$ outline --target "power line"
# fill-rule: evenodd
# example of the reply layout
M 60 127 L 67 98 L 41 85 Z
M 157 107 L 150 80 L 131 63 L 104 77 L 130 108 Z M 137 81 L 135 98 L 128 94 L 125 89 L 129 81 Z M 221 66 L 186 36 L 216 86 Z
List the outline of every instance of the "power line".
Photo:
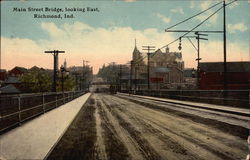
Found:
M 184 34 L 173 41 L 166 45 L 160 48 L 160 49 L 164 48 L 173 43 L 179 40 L 179 38 L 181 38 L 185 36 L 191 32 L 193 31 L 200 26 L 214 15 L 220 10 L 224 7 L 223 6 L 218 9 L 204 20 L 193 28 L 191 30 L 187 31 L 188 32 Z
M 207 11 L 222 3 L 223 2 L 220 2 L 210 7 L 203 11 L 188 18 L 170 27 L 165 30 L 167 30 L 172 28 L 176 26 L 189 20 Z
M 224 5 L 226 6 L 231 4 L 239 0 L 235 0 L 231 2 L 230 2 Z
M 181 38 L 185 36 L 191 32 L 195 32 L 197 31 L 193 31 L 197 28 L 210 18 L 220 10 L 224 7 L 223 6 L 221 7 L 212 14 L 199 24 L 195 27 L 192 29 L 188 31 L 180 37 L 179 37 L 173 41 L 166 45 L 160 48 L 160 49 L 164 48 L 173 43 L 179 40 L 179 38 Z M 235 0 L 231 2 L 224 5 L 226 6 L 230 5 L 235 2 L 239 0 Z M 199 31 L 202 32 L 222 32 L 220 31 Z M 170 27 L 165 30 L 166 31 L 171 28 L 173 27 Z M 216 4 L 214 5 L 216 5 L 220 4 L 218 3 Z M 211 6 L 214 7 L 216 6 Z M 221 1 L 220 3 L 222 3 Z M 175 24 L 174 26 L 176 26 Z M 185 30 L 184 32 L 186 32 Z
M 184 34 L 180 37 L 179 37 L 175 40 L 160 48 L 161 49 L 162 49 L 175 42 L 179 40 L 179 38 L 181 38 L 185 36 L 191 32 L 197 32 L 197 31 L 193 31 L 201 25 L 206 21 L 209 19 L 221 9 L 223 8 L 223 6 L 221 7 L 212 14 L 199 24 L 192 29 L 191 30 L 187 30 L 179 31 L 169 30 L 169 29 L 174 27 L 191 19 L 207 11 L 208 10 L 209 10 L 222 3 L 223 2 L 220 2 L 216 4 L 199 13 L 184 20 L 166 29 L 165 30 L 165 31 L 172 32 L 188 32 Z M 141 58 L 136 61 L 133 62 L 133 64 L 136 64 L 142 61 L 146 58 L 147 58 L 147 55 Z M 219 33 L 221 33 L 224 31 L 198 31 L 200 32 Z M 238 0 L 235 0 L 231 2 L 227 4 L 226 5 L 226 6 L 231 4 L 237 1 Z M 151 57 L 155 55 L 153 54 L 152 54 Z
M 220 2 L 216 4 L 201 12 L 197 14 L 182 21 L 166 29 L 165 31 L 167 31 L 167 30 L 176 26 L 189 20 L 190 19 L 191 19 L 207 11 L 208 10 L 209 10 L 214 7 L 220 4 L 221 3 L 223 2 Z M 148 57 L 146 56 L 145 56 L 141 58 L 136 61 L 133 62 L 133 64 L 136 64 L 142 61 L 146 58 Z M 168 44 L 169 45 L 175 42 L 175 41 L 172 42 Z M 161 48 L 159 49 L 161 49 L 167 46 L 168 45 L 165 46 Z M 152 54 L 151 57 L 155 55 L 153 54 Z M 189 32 L 193 32 L 191 31 L 186 31 Z M 177 41 L 179 39 L 178 37 Z M 204 32 L 206 32 L 205 30 Z
M 199 31 L 195 31 L 183 30 L 165 30 L 165 32 L 200 32 L 209 33 L 207 32 L 212 33 L 223 33 L 223 31 L 214 31 L 212 30 L 213 31 L 210 30 L 207 31 L 205 30 L 200 31 L 202 30 Z

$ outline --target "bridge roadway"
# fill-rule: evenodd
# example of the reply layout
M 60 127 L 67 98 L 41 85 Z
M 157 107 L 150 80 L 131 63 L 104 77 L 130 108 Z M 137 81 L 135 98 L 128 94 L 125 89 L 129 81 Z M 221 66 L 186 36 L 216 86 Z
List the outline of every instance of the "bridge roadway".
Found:
M 11 159 L 43 159 L 53 147 L 63 134 L 74 119 L 90 95 L 90 93 L 88 93 L 74 100 L 44 114 L 32 120 L 27 122 L 20 126 L 0 136 L 0 160 Z
M 132 96 L 124 95 L 93 94 L 57 145 L 46 159 L 71 159 L 98 160 L 118 159 L 147 160 L 186 159 L 229 160 L 245 159 L 248 152 L 247 140 L 250 120 L 248 116 L 238 115 L 220 112 L 213 110 L 202 110 L 199 108 L 194 110 L 189 108 L 180 108 L 179 104 L 172 104 L 155 101 L 150 101 L 146 99 L 136 98 Z
M 123 94 L 112 95 L 104 94 L 87 94 L 70 103 L 49 112 L 27 123 L 20 127 L 10 131 L 0 137 L 1 148 L 0 155 L 0 159 L 82 159 L 87 160 L 104 159 L 132 159 L 141 160 L 145 159 L 149 160 L 168 159 L 197 159 L 230 160 L 244 159 L 248 153 L 247 136 L 248 138 L 250 128 L 249 109 L 239 109 L 222 106 L 209 105 L 200 103 L 187 102 L 158 98 L 134 96 Z

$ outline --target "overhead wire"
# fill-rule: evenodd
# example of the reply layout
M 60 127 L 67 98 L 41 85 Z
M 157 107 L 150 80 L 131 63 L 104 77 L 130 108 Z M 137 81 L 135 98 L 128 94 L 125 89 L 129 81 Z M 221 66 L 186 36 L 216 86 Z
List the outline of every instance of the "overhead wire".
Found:
M 223 2 L 218 2 L 220 3 L 217 3 L 214 5 L 208 8 L 207 9 L 202 11 L 203 12 L 199 12 L 199 13 L 192 16 L 174 25 L 167 28 L 166 30 L 168 30 L 176 26 L 189 20 L 207 11 L 222 3 Z
M 165 45 L 159 49 L 161 49 L 164 48 L 173 43 L 177 41 L 181 38 L 185 36 L 191 32 L 193 31 L 204 23 L 214 15 L 220 10 L 224 7 L 223 6 L 221 7 L 215 11 L 215 12 L 210 15 L 204 20 L 193 28 L 185 33 L 181 36 L 171 42 L 166 45 Z
M 189 20 L 207 11 L 222 3 L 223 2 L 218 2 L 220 3 L 217 3 L 203 11 L 198 13 L 199 14 L 195 14 L 195 15 L 188 18 L 170 27 L 165 30 L 167 30 L 176 26 Z M 136 62 L 132 62 L 135 64 L 140 62 L 144 60 L 147 56 L 142 57 L 140 60 L 139 58 Z M 175 42 L 176 41 L 173 42 L 169 44 L 167 45 L 169 45 Z M 163 47 L 159 49 L 165 48 Z M 151 56 L 153 56 L 152 54 Z
M 214 15 L 220 10 L 224 7 L 222 6 L 204 20 L 196 26 L 190 30 L 186 33 L 176 39 L 175 40 L 160 48 L 158 49 L 162 49 L 173 43 L 177 41 L 181 38 L 185 36 L 196 29 L 197 28 L 209 19 Z M 217 3 L 203 11 L 196 14 L 176 24 L 172 26 L 167 28 L 166 30 L 170 29 L 174 27 L 191 19 L 211 9 L 222 3 L 223 2 L 218 2 L 220 3 Z M 142 57 L 143 58 L 136 60 L 138 61 L 132 62 L 135 64 L 140 62 L 144 60 L 147 56 L 146 56 Z M 226 6 L 231 4 L 239 0 L 235 0 L 231 2 L 226 4 Z M 151 56 L 153 56 L 152 54 Z
M 171 42 L 166 45 L 165 45 L 159 49 L 161 49 L 164 48 L 173 43 L 177 41 L 181 38 L 185 36 L 197 28 L 210 18 L 220 10 L 224 7 L 223 6 L 221 7 L 208 17 L 199 24 L 189 31 L 176 39 L 175 40 Z M 224 5 L 227 6 L 239 0 L 235 0 L 231 2 L 230 2 Z M 214 7 L 218 5 L 219 3 L 216 4 L 212 6 L 213 8 Z M 170 29 L 171 27 L 172 29 L 172 26 L 167 29 L 166 30 Z M 222 3 L 221 1 L 220 3 Z M 209 8 L 211 9 L 211 7 Z M 208 10 L 207 8 L 206 10 Z M 174 26 L 176 26 L 175 24 Z

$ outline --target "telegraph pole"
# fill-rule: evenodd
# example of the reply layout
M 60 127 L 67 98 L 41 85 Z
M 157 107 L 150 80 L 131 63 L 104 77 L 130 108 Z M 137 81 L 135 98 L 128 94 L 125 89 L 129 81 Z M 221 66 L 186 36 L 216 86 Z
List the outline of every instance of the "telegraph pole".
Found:
M 228 89 L 228 85 L 227 68 L 227 51 L 226 46 L 227 48 L 226 41 L 226 6 L 231 4 L 232 3 L 236 2 L 238 0 L 235 0 L 226 4 L 225 0 L 223 0 L 223 6 L 220 8 L 206 19 L 201 23 L 197 26 L 191 30 L 168 30 L 171 28 L 181 23 L 177 23 L 177 24 L 173 26 L 168 28 L 169 29 L 165 29 L 165 32 L 186 32 L 187 34 L 191 32 L 195 32 L 194 29 L 196 28 L 212 16 L 218 11 L 222 8 L 223 8 L 223 31 L 199 31 L 199 32 L 216 33 L 223 33 L 223 47 L 224 63 L 223 61 L 224 75 L 223 86 L 224 90 L 226 90 Z M 182 23 L 210 9 L 221 3 L 219 3 L 198 14 L 181 22 Z M 228 95 L 224 94 L 224 98 L 225 97 Z M 172 42 L 170 43 L 172 43 L 176 41 L 176 40 Z
M 197 86 L 199 90 L 200 84 L 200 59 L 201 61 L 200 54 L 200 39 L 203 40 L 209 40 L 206 38 L 202 38 L 199 36 L 209 36 L 206 34 L 200 34 L 199 32 L 195 32 L 196 36 L 197 34 L 196 40 L 197 38 L 197 53 L 198 53 L 197 57 L 196 61 L 197 59 Z
M 122 65 L 120 63 L 120 69 L 119 78 L 120 76 L 119 83 L 119 89 L 121 93 L 122 88 L 121 90 L 122 86 L 122 78 L 121 80 L 122 76 Z
M 228 89 L 227 82 L 227 59 L 226 61 L 227 57 L 227 55 L 226 51 L 227 53 L 226 46 L 226 7 L 225 0 L 223 2 L 223 39 L 224 43 L 223 43 L 224 59 L 224 90 L 227 90 Z
M 195 32 L 196 36 L 186 36 L 182 38 L 188 38 L 188 39 L 194 48 L 196 49 L 197 53 L 197 60 L 196 58 L 197 64 L 197 85 L 198 89 L 200 85 L 199 81 L 200 83 L 200 59 L 201 61 L 200 54 L 200 39 L 203 40 L 209 40 L 206 38 L 202 38 L 199 36 L 209 36 L 205 34 L 200 34 L 199 32 Z M 197 48 L 190 39 L 191 38 L 196 38 L 197 40 Z
M 55 50 L 53 51 L 46 51 L 43 53 L 51 53 L 53 55 L 54 59 L 54 68 L 53 79 L 52 88 L 52 92 L 56 92 L 56 84 L 57 78 L 58 64 L 58 54 L 61 53 L 65 53 L 65 51 L 61 51 Z
M 134 67 L 135 71 L 134 70 L 135 76 L 134 75 L 135 79 L 135 86 L 134 84 L 135 88 L 135 92 L 137 88 L 137 65 L 135 63 Z
M 151 51 L 155 50 L 155 46 L 141 46 L 144 48 L 141 50 L 147 50 L 148 63 L 147 70 L 147 77 L 148 91 L 150 88 L 150 51 Z
M 130 94 L 132 90 L 132 67 L 134 62 L 132 61 L 134 60 L 131 60 L 130 65 Z
M 89 69 L 87 66 L 88 66 L 89 61 L 87 61 L 83 60 L 83 69 L 82 82 L 82 89 L 85 89 L 86 88 L 86 84 L 87 80 L 86 73 L 88 73 Z M 86 66 L 85 64 L 86 61 Z

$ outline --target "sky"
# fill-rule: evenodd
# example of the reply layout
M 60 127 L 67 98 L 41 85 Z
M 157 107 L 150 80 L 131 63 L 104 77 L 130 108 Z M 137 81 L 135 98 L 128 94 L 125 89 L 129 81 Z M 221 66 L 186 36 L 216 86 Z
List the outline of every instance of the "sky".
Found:
M 1 68 L 9 70 L 16 66 L 20 66 L 30 68 L 35 65 L 39 67 L 48 68 L 53 68 L 53 59 L 52 55 L 43 53 L 47 50 L 62 50 L 66 52 L 59 55 L 59 64 L 61 65 L 66 58 L 67 66 L 81 66 L 84 60 L 89 62 L 94 69 L 94 73 L 97 73 L 99 68 L 104 64 L 115 62 L 118 64 L 124 64 L 131 60 L 133 50 L 135 46 L 142 52 L 142 46 L 149 45 L 165 50 L 164 46 L 176 39 L 185 33 L 173 33 L 165 32 L 165 29 L 218 3 L 222 1 L 209 1 L 197 0 L 193 1 L 183 0 L 176 1 L 172 0 L 142 1 L 138 0 L 110 1 L 106 0 L 84 1 L 31 1 L 23 0 L 21 1 L 1 1 Z M 250 48 L 249 43 L 250 32 L 249 28 L 250 24 L 250 4 L 247 0 L 243 1 L 241 0 L 230 4 L 226 7 L 227 43 L 227 61 L 250 61 Z M 223 34 L 219 33 L 209 33 L 207 37 L 208 41 L 201 40 L 200 45 L 200 52 L 201 62 L 223 62 Z M 182 38 L 182 52 L 185 68 L 196 68 L 198 63 L 194 60 L 197 58 L 197 52 L 187 38 Z M 196 26 L 221 7 L 222 3 L 204 13 L 192 19 L 173 28 L 173 30 L 190 30 Z M 209 19 L 200 25 L 196 30 L 223 31 L 222 17 L 222 9 Z M 34 14 L 45 15 L 57 15 L 61 14 L 61 18 L 34 18 Z M 178 51 L 178 41 L 169 45 L 170 51 Z M 66 8 L 73 9 L 85 9 L 85 12 L 81 11 L 66 11 Z M 73 18 L 64 18 L 64 14 L 70 15 L 73 14 Z M 29 11 L 28 8 L 36 8 L 41 11 Z M 191 39 L 194 45 L 198 45 L 196 39 Z M 54 8 L 63 10 L 61 12 L 53 11 Z M 95 11 L 87 11 L 87 8 L 95 9 Z M 192 32 L 187 36 L 195 36 Z M 48 7 L 51 11 L 44 11 Z M 233 1 L 227 0 L 226 4 Z

